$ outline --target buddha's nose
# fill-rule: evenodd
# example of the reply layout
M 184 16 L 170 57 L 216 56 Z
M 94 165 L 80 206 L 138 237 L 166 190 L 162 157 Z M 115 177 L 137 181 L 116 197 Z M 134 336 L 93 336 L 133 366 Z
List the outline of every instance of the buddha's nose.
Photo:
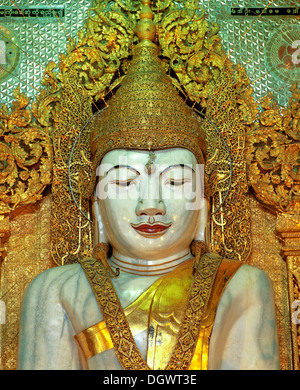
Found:
M 140 183 L 140 190 L 138 202 L 136 208 L 136 215 L 140 216 L 145 215 L 152 217 L 159 215 L 166 215 L 166 209 L 165 204 L 162 199 L 161 194 L 160 181 L 158 176 L 154 173 L 155 174 L 148 174 L 143 176 Z
M 159 192 L 160 191 L 156 192 L 156 196 L 152 196 L 155 194 L 153 192 L 147 194 L 151 196 L 141 196 L 142 195 L 141 193 L 137 204 L 136 209 L 135 211 L 137 216 L 145 215 L 153 217 L 159 215 L 165 215 L 166 213 L 166 209 L 165 204 L 161 198 Z
M 153 217 L 160 215 L 165 215 L 166 211 L 166 209 L 163 201 L 159 201 L 158 203 L 158 207 L 151 207 L 151 205 L 147 201 L 145 205 L 143 200 L 140 200 L 136 208 L 136 215 L 140 216 L 145 215 Z

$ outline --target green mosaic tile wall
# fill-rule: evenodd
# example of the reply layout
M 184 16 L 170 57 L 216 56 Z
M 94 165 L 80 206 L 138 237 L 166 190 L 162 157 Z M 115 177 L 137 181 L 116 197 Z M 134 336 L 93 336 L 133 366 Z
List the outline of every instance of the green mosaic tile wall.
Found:
M 234 62 L 245 65 L 249 77 L 252 82 L 256 100 L 260 99 L 269 92 L 273 92 L 278 104 L 287 105 L 290 94 L 289 89 L 300 77 L 300 5 L 295 1 L 287 1 L 279 0 L 272 2 L 268 1 L 238 0 L 213 0 L 207 1 L 201 0 L 200 2 L 211 19 L 220 24 L 224 47 Z M 64 51 L 68 36 L 74 36 L 83 23 L 87 10 L 92 2 L 87 0 L 57 0 L 49 1 L 1 0 L 0 5 L 0 103 L 9 103 L 13 100 L 12 90 L 18 86 L 29 96 L 35 97 L 44 69 L 50 60 L 57 61 L 59 53 Z M 23 17 L 14 16 L 14 12 L 19 15 L 17 8 L 21 10 Z M 1 72 L 1 67 L 6 69 L 5 78 Z

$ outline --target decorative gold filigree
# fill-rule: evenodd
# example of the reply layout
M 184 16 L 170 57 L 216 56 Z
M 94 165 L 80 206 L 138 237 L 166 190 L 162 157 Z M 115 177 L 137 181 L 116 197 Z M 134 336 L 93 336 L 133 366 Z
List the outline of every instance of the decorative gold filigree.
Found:
M 297 353 L 297 357 L 295 356 L 294 359 L 295 368 L 299 370 L 300 368 L 300 331 L 299 316 L 298 311 L 299 313 L 299 306 L 296 306 L 297 312 L 292 314 L 297 318 L 294 319 L 294 323 L 295 333 L 293 334 L 294 348 L 295 354 L 296 356 Z M 296 278 L 293 274 L 293 285 L 294 287 L 293 292 L 293 296 L 294 300 L 293 303 L 296 302 L 296 303 L 300 301 L 300 286 L 299 263 L 299 259 L 297 259 L 296 264 L 297 264 L 295 268 L 297 268 L 297 276 Z
M 294 213 L 299 214 L 300 210 L 300 175 L 299 171 L 300 135 L 300 92 L 296 85 L 291 88 L 292 94 L 289 105 L 285 108 L 279 107 L 273 100 L 270 94 L 262 100 L 261 105 L 262 110 L 259 114 L 258 119 L 251 128 L 247 136 L 247 140 L 246 157 L 248 165 L 248 177 L 249 185 L 254 189 L 256 198 L 266 206 L 276 212 Z
M 293 352 L 292 357 L 293 359 L 294 369 L 299 369 L 300 357 L 299 344 L 300 346 L 300 330 L 298 314 L 299 291 L 300 279 L 300 269 L 299 265 L 300 261 L 300 215 L 293 213 L 278 213 L 277 218 L 276 233 L 282 244 L 280 253 L 283 259 L 285 260 L 287 268 L 287 275 L 289 290 L 290 316 L 291 339 Z
M 46 126 L 42 127 L 35 118 L 35 111 L 31 111 L 29 107 L 30 100 L 17 90 L 13 93 L 16 99 L 12 104 L 11 110 L 5 105 L 1 105 L 0 112 L 1 125 L 0 132 L 0 162 L 1 166 L 0 179 L 0 214 L 8 213 L 17 207 L 26 204 L 33 203 L 42 198 L 44 189 L 51 183 L 52 167 L 52 148 L 50 136 L 50 128 Z M 38 111 L 38 102 L 35 107 Z
M 206 170 L 210 177 L 212 204 L 211 239 L 211 249 L 229 258 L 235 258 L 245 261 L 249 256 L 251 249 L 250 220 L 246 167 L 244 160 L 244 150 L 246 130 L 246 122 L 249 118 L 244 119 L 245 99 L 238 89 L 241 78 L 237 84 L 232 83 L 235 75 L 230 64 L 226 62 L 214 90 L 206 109 L 206 139 L 209 157 Z M 214 137 L 215 131 L 214 126 L 218 127 L 221 138 Z M 243 102 L 244 106 L 239 104 L 239 100 Z M 246 111 L 248 117 L 250 110 Z

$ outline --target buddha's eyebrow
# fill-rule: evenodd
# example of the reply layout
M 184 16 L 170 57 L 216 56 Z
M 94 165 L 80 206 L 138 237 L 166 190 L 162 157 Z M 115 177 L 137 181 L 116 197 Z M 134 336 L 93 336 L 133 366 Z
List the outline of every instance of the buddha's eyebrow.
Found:
M 134 168 L 130 166 L 126 165 L 116 165 L 112 167 L 106 172 L 105 173 L 106 176 L 110 171 L 122 168 L 125 168 L 131 170 L 138 175 L 140 175 L 140 172 L 139 172 Z
M 161 175 L 165 173 L 167 171 L 171 169 L 179 167 L 184 168 L 190 169 L 191 170 L 195 173 L 194 169 L 190 166 L 185 164 L 177 164 L 169 166 L 163 170 L 160 174 Z

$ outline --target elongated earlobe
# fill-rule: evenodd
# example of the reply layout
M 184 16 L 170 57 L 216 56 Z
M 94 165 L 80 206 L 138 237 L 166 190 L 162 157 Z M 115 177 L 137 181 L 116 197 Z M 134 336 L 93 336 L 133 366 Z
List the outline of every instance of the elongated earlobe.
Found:
M 202 241 L 207 243 L 207 245 L 209 244 L 207 241 L 207 228 L 209 217 L 209 203 L 207 199 L 203 199 L 203 205 L 200 211 L 199 216 L 198 224 L 196 232 L 194 238 L 195 241 Z
M 203 204 L 199 214 L 199 217 L 197 229 L 195 233 L 194 239 L 191 245 L 191 250 L 194 256 L 193 272 L 196 273 L 202 256 L 207 250 L 209 243 L 207 240 L 207 226 L 209 211 L 209 204 L 207 200 L 203 198 Z
M 117 277 L 120 273 L 119 269 L 114 270 L 109 263 L 107 256 L 109 248 L 109 245 L 107 241 L 104 229 L 104 224 L 103 224 L 98 200 L 96 194 L 92 198 L 93 227 L 93 257 L 102 263 L 111 277 Z
M 97 244 L 102 243 L 107 243 L 107 241 L 102 220 L 99 204 L 99 202 L 97 198 L 95 193 L 92 199 L 92 203 L 93 223 L 93 246 L 95 247 Z

